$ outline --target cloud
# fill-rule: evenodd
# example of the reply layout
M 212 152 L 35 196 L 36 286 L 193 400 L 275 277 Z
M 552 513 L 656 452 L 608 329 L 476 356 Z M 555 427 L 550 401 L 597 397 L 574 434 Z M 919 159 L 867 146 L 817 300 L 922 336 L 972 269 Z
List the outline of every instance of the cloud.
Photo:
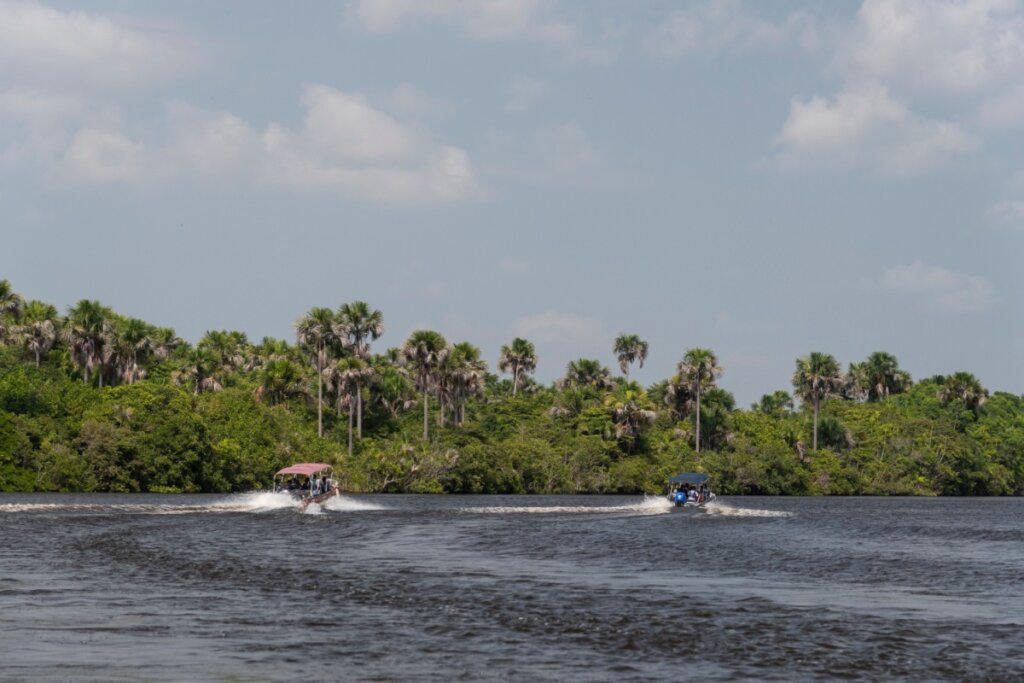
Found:
M 0 76 L 19 85 L 59 84 L 65 87 L 78 87 L 83 85 L 125 87 L 151 83 L 196 68 L 201 62 L 196 49 L 181 31 L 172 26 L 145 26 L 78 11 L 65 12 L 34 2 L 12 2 L 0 0 Z
M 997 203 L 990 207 L 986 213 L 986 217 L 991 225 L 998 228 L 1015 231 L 1024 231 L 1024 200 L 1012 200 Z
M 537 315 L 521 317 L 515 321 L 515 335 L 542 343 L 554 343 L 572 345 L 590 345 L 597 339 L 602 339 L 608 336 L 604 323 L 596 319 L 550 310 Z
M 962 273 L 927 264 L 919 259 L 907 264 L 900 264 L 884 269 L 881 279 L 881 284 L 884 289 L 919 297 L 929 309 L 939 312 L 952 314 L 977 313 L 991 309 L 998 302 L 991 282 L 980 276 Z
M 678 59 L 690 55 L 707 56 L 730 50 L 747 51 L 764 47 L 775 47 L 798 42 L 808 49 L 817 43 L 816 29 L 810 15 L 803 12 L 791 12 L 781 24 L 763 20 L 747 12 L 740 0 L 714 0 L 709 3 L 698 3 L 670 15 L 648 36 L 647 47 L 653 53 L 668 59 Z
M 373 33 L 396 31 L 411 23 L 428 21 L 452 24 L 474 39 L 484 41 L 522 40 L 539 43 L 558 50 L 574 62 L 607 63 L 615 59 L 612 51 L 605 47 L 597 47 L 584 44 L 576 27 L 570 23 L 549 16 L 552 4 L 533 0 L 355 0 L 346 9 L 346 22 Z
M 143 175 L 147 169 L 147 152 L 142 144 L 131 140 L 118 132 L 93 128 L 83 128 L 76 133 L 65 153 L 63 164 L 64 171 L 73 179 L 89 182 L 102 183 L 130 181 Z
M 1024 19 L 1020 3 L 1014 0 L 866 0 L 857 14 L 857 25 L 839 56 L 844 68 L 860 76 L 902 85 L 914 89 L 960 92 L 981 90 L 1008 80 L 1019 80 L 1024 70 Z
M 55 125 L 46 129 L 48 145 L 36 144 L 31 159 L 20 146 L 4 147 L 0 158 L 10 167 L 29 162 L 54 165 L 63 180 L 77 183 L 142 185 L 158 180 L 194 177 L 255 183 L 308 192 L 330 193 L 382 203 L 413 203 L 466 200 L 480 194 L 472 164 L 462 148 L 436 142 L 428 130 L 415 121 L 399 121 L 372 104 L 364 94 L 343 91 L 314 83 L 304 89 L 301 101 L 305 114 L 297 129 L 273 122 L 261 130 L 248 121 L 229 112 L 205 110 L 186 103 L 171 103 L 162 122 L 128 126 L 115 114 L 75 113 L 73 102 L 39 96 L 0 95 L 0 118 L 26 115 L 39 109 L 54 110 Z
M 545 91 L 545 83 L 539 80 L 521 77 L 513 80 L 505 89 L 506 99 L 506 108 L 511 111 L 521 112 L 529 109 L 532 105 Z
M 831 102 L 816 96 L 807 101 L 793 99 L 789 116 L 773 143 L 778 150 L 768 165 L 784 170 L 824 169 L 845 170 L 865 168 L 887 177 L 906 177 L 920 175 L 949 164 L 954 159 L 977 148 L 980 142 L 954 123 L 929 119 L 909 111 L 905 105 L 891 97 L 884 87 L 870 84 L 846 88 Z

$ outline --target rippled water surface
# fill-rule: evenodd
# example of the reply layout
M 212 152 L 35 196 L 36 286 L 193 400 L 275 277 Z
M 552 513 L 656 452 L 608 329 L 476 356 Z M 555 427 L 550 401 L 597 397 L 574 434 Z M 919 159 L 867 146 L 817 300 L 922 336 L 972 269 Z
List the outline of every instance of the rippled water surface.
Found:
M 268 493 L 227 496 L 94 495 L 0 495 L 0 681 L 74 680 L 116 681 L 439 680 L 921 680 L 1024 681 L 1024 499 L 839 499 L 733 498 L 702 511 L 677 510 L 661 499 L 632 497 L 506 497 L 350 496 L 301 512 L 284 496 Z

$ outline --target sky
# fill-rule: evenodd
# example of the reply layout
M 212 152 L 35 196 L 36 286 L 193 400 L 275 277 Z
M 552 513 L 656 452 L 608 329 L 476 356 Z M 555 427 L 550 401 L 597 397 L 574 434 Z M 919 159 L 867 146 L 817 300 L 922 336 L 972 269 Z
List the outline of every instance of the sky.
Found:
M 646 364 L 631 374 L 645 384 L 668 378 L 688 347 L 711 347 L 725 370 L 720 382 L 744 406 L 777 389 L 789 389 L 795 359 L 815 350 L 834 354 L 844 366 L 879 350 L 891 352 L 915 378 L 971 370 L 992 391 L 1024 392 L 1024 45 L 1024 4 L 1011 0 L 866 0 L 862 2 L 435 0 L 355 0 L 351 2 L 0 2 L 0 272 L 21 294 L 65 308 L 83 298 L 98 299 L 121 313 L 173 328 L 191 343 L 216 328 L 294 340 L 294 322 L 310 309 L 363 299 L 383 312 L 386 331 L 374 348 L 400 345 L 412 330 L 426 328 L 479 345 L 493 370 L 502 345 L 521 335 L 537 345 L 537 380 L 552 381 L 576 357 L 597 358 L 618 373 L 612 347 L 617 334 L 637 334 L 651 345 Z

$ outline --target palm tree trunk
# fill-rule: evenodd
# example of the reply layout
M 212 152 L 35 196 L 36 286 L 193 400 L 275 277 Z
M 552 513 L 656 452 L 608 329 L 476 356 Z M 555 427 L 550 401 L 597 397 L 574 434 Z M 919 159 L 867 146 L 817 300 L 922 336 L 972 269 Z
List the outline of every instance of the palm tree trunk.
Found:
M 36 367 L 39 368 L 40 366 L 40 351 L 37 349 L 35 352 Z
M 357 398 L 356 404 L 357 408 L 357 436 L 361 441 L 362 437 L 362 403 L 361 388 L 356 384 Z
M 818 446 L 818 423 L 819 405 L 819 401 L 815 398 L 814 405 L 813 430 L 813 450 L 817 452 Z
M 427 391 L 423 391 L 423 404 L 424 408 L 423 419 L 423 437 L 425 441 L 429 439 L 428 424 L 428 395 Z
M 351 458 L 353 453 L 353 412 L 351 402 L 350 402 L 348 411 L 349 415 L 348 426 L 348 450 L 349 458 Z
M 514 378 L 513 387 L 513 397 L 515 397 L 517 393 L 520 372 L 519 371 L 519 366 L 514 364 L 513 369 L 513 374 Z
M 318 378 L 318 436 L 323 437 L 323 415 L 322 404 L 323 400 L 322 375 L 322 361 L 319 351 L 318 354 L 317 360 Z
M 698 383 L 696 394 L 696 443 L 696 452 L 699 454 L 700 450 L 700 387 Z

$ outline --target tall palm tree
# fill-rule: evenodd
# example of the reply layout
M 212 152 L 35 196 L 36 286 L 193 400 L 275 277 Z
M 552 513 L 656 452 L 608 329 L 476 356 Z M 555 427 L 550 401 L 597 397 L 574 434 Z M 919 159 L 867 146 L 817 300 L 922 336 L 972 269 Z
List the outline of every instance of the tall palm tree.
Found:
M 373 309 L 365 302 L 358 301 L 340 306 L 337 318 L 353 350 L 357 356 L 365 359 L 369 358 L 369 342 L 378 339 L 384 332 L 383 316 L 379 310 Z
M 482 360 L 479 348 L 468 342 L 462 342 L 451 347 L 448 357 L 441 367 L 442 374 L 443 393 L 447 402 L 452 406 L 454 423 L 459 426 L 464 425 L 465 415 L 465 404 L 469 397 L 482 395 L 483 384 L 486 373 L 486 362 Z
M 610 371 L 597 360 L 582 358 L 571 362 L 567 365 L 566 374 L 560 381 L 561 387 L 587 387 L 599 390 L 611 388 L 612 384 Z
M 98 366 L 99 387 L 103 386 L 102 352 L 105 337 L 111 330 L 112 311 L 97 301 L 83 300 L 69 309 L 63 332 L 63 336 L 71 355 L 72 362 L 83 371 L 83 382 L 88 384 L 90 380 L 90 372 Z
M 649 343 L 642 340 L 636 335 L 628 335 L 622 334 L 614 340 L 613 351 L 616 353 L 620 368 L 624 374 L 627 382 L 629 381 L 629 370 L 632 363 L 639 362 L 639 367 L 642 368 L 648 354 Z
M 704 348 L 690 348 L 684 355 L 683 359 L 678 363 L 677 368 L 678 375 L 688 384 L 695 399 L 696 409 L 696 424 L 695 449 L 699 454 L 701 443 L 701 393 L 703 389 L 716 388 L 716 379 L 722 374 L 723 370 L 718 364 L 717 358 L 712 350 Z
M 965 408 L 977 413 L 978 409 L 987 401 L 988 392 L 974 375 L 968 372 L 957 372 L 945 378 L 941 385 L 937 397 L 945 404 L 955 401 L 961 402 Z
M 4 340 L 14 323 L 19 319 L 21 311 L 24 305 L 24 299 L 20 294 L 14 291 L 9 281 L 5 279 L 0 280 L 0 341 Z
M 32 300 L 25 305 L 22 316 L 23 324 L 17 328 L 18 335 L 25 347 L 34 354 L 36 367 L 40 366 L 42 358 L 48 353 L 55 343 L 59 335 L 60 319 L 56 308 L 49 304 L 36 300 Z
M 323 437 L 323 374 L 326 367 L 330 349 L 339 343 L 343 331 L 330 308 L 316 307 L 295 323 L 297 340 L 300 345 L 307 347 L 311 355 L 311 359 L 317 371 L 318 393 L 318 435 Z
M 347 356 L 337 360 L 324 372 L 335 389 L 339 415 L 342 408 L 346 408 L 348 415 L 348 439 L 349 455 L 352 456 L 353 446 L 354 418 L 356 411 L 361 409 L 361 394 L 362 388 L 369 380 L 373 373 L 373 369 L 363 358 L 356 356 Z
M 895 355 L 884 352 L 874 352 L 861 364 L 851 363 L 848 375 L 849 381 L 853 382 L 861 394 L 869 402 L 878 402 L 890 396 L 905 392 L 912 384 L 909 373 L 900 369 Z
M 162 327 L 158 327 L 153 329 L 150 336 L 152 344 L 153 355 L 159 360 L 165 360 L 178 348 L 184 345 L 184 340 L 177 336 L 173 328 Z
M 384 332 L 383 314 L 377 309 L 372 309 L 366 302 L 358 301 L 340 306 L 337 318 L 350 347 L 358 357 L 368 361 L 370 355 L 370 342 L 379 338 Z M 356 421 L 358 439 L 362 437 L 362 389 L 357 392 Z
M 818 450 L 818 423 L 820 403 L 828 398 L 838 394 L 842 388 L 844 379 L 838 362 L 832 355 L 819 352 L 813 352 L 807 356 L 797 359 L 796 368 L 792 380 L 796 395 L 803 401 L 812 403 L 814 408 L 813 429 L 813 449 Z
M 180 386 L 186 386 L 192 389 L 194 394 L 219 391 L 224 387 L 216 375 L 223 371 L 221 361 L 214 352 L 206 348 L 188 348 L 181 358 L 179 367 L 172 373 L 172 380 Z
M 422 393 L 424 414 L 423 415 L 423 440 L 429 439 L 428 423 L 429 415 L 429 401 L 428 392 L 434 387 L 436 370 L 445 359 L 449 352 L 447 344 L 443 336 L 436 332 L 427 330 L 420 330 L 412 333 L 406 342 L 402 350 L 403 361 L 415 369 L 415 383 L 418 390 Z
M 516 337 L 510 345 L 503 345 L 501 349 L 497 367 L 501 373 L 510 372 L 513 376 L 513 396 L 516 395 L 520 382 L 526 374 L 532 373 L 536 369 L 537 359 L 536 352 L 533 344 L 525 339 Z
M 117 350 L 119 358 L 119 373 L 124 381 L 129 384 L 145 377 L 145 371 L 139 367 L 139 354 L 145 355 L 150 352 L 154 346 L 151 337 L 152 327 L 140 319 L 130 318 L 115 326 L 116 337 L 110 346 Z

